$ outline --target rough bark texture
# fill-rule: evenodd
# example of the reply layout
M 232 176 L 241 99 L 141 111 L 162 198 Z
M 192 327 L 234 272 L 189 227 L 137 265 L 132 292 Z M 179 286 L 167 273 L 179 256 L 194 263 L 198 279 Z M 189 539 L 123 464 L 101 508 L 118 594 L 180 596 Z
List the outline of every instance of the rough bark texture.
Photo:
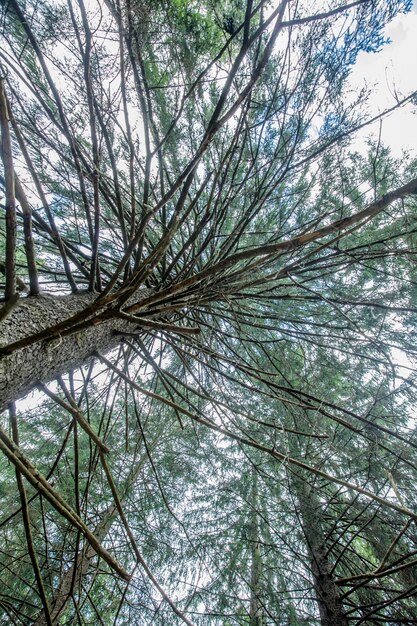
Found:
M 327 555 L 326 547 L 323 543 L 323 532 L 320 521 L 320 505 L 316 501 L 309 485 L 298 483 L 297 488 L 299 507 L 304 532 L 309 550 L 314 584 L 320 615 L 321 626 L 348 626 L 348 621 L 344 613 L 339 590 L 332 574 L 332 566 Z
M 72 335 L 37 342 L 0 358 L 0 410 L 6 408 L 7 404 L 24 396 L 40 382 L 47 382 L 66 372 L 83 364 L 90 358 L 94 351 L 106 352 L 120 344 L 123 332 L 132 332 L 136 325 L 124 320 L 114 319 L 90 327 Z M 90 293 L 81 293 L 67 296 L 39 296 L 20 299 L 17 305 L 0 324 L 0 346 L 6 346 L 21 339 L 53 326 L 78 313 L 91 304 L 98 295 Z
M 250 617 L 250 626 L 262 626 L 263 622 L 263 616 L 262 605 L 260 601 L 261 587 L 262 561 L 260 547 L 260 542 L 258 518 L 259 501 L 258 492 L 258 476 L 256 468 L 252 466 L 251 503 L 251 579 L 250 585 L 251 591 L 249 619 Z

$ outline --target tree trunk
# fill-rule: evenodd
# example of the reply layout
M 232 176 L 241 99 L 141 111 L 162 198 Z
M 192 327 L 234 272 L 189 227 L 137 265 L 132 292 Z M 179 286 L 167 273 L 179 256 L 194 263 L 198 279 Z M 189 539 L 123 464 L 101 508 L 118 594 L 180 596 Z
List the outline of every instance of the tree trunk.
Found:
M 55 591 L 51 603 L 51 619 L 54 626 L 59 624 L 59 620 L 66 609 L 72 594 L 81 587 L 83 580 L 87 573 L 92 559 L 97 555 L 91 545 L 86 544 L 78 555 L 76 562 L 63 573 Z M 117 516 L 117 508 L 115 504 L 110 504 L 105 511 L 101 514 L 101 518 L 93 532 L 99 540 L 103 541 L 110 530 Z M 128 492 L 128 487 L 133 486 L 149 458 L 147 451 L 140 459 L 135 462 L 134 470 L 124 491 L 124 497 Z M 47 623 L 44 611 L 42 611 L 32 626 L 47 626 Z M 148 444 L 148 450 L 153 450 L 160 441 L 163 433 L 161 431 L 154 440 Z
M 250 626 L 262 626 L 262 607 L 259 599 L 261 588 L 260 583 L 262 567 L 260 548 L 260 543 L 258 517 L 258 478 L 256 469 L 252 466 L 251 502 L 251 580 L 250 584 L 251 588 L 250 611 Z
M 58 334 L 52 339 L 38 341 L 15 351 L 11 354 L 1 354 L 0 359 L 0 411 L 6 408 L 7 404 L 25 395 L 40 382 L 47 382 L 68 371 L 84 364 L 96 350 L 104 353 L 117 346 L 123 338 L 123 332 L 133 331 L 137 326 L 129 321 L 116 318 L 95 325 L 92 321 L 90 326 L 76 333 L 62 337 Z M 4 347 L 56 325 L 75 315 L 80 313 L 93 303 L 98 294 L 81 293 L 67 296 L 41 296 L 22 298 L 0 324 L 0 347 Z
M 90 544 L 86 544 L 78 556 L 75 564 L 65 571 L 60 581 L 59 586 L 54 595 L 51 607 L 50 616 L 53 624 L 58 626 L 60 618 L 65 610 L 71 597 L 72 590 L 77 590 L 88 571 L 91 561 L 97 554 Z M 96 535 L 101 542 L 104 539 L 110 528 L 114 519 L 116 506 L 109 507 L 109 513 L 106 512 L 105 520 L 102 525 L 95 529 Z M 47 620 L 43 611 L 34 623 L 34 626 L 47 626 Z
M 321 626 L 348 626 L 348 622 L 343 610 L 339 589 L 332 574 L 332 565 L 328 558 L 326 547 L 323 541 L 323 531 L 320 521 L 321 512 L 319 503 L 315 497 L 310 486 L 296 478 L 296 488 L 301 520 L 310 556 L 311 568 L 320 616 Z

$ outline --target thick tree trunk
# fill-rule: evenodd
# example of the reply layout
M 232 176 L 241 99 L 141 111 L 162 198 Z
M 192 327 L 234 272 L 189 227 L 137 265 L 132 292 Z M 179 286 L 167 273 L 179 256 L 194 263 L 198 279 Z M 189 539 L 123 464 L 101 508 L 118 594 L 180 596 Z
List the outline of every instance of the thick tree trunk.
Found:
M 312 492 L 309 485 L 296 479 L 296 488 L 302 524 L 308 547 L 315 589 L 320 615 L 321 626 L 348 626 L 348 622 L 343 610 L 339 589 L 332 574 L 332 566 L 327 555 L 326 547 L 323 542 L 323 531 L 320 521 L 321 512 L 319 503 Z
M 47 382 L 72 369 L 79 367 L 87 361 L 95 351 L 106 352 L 118 345 L 122 339 L 124 332 L 132 332 L 137 325 L 121 319 L 112 319 L 96 325 L 92 323 L 91 326 L 73 334 L 62 337 L 58 334 L 53 340 L 42 340 L 0 357 L 0 411 L 5 409 L 7 404 L 24 396 L 40 382 Z M 92 304 L 97 295 L 89 292 L 64 296 L 39 296 L 20 299 L 17 305 L 0 324 L 0 346 L 3 348 L 15 342 L 56 325 L 81 312 Z

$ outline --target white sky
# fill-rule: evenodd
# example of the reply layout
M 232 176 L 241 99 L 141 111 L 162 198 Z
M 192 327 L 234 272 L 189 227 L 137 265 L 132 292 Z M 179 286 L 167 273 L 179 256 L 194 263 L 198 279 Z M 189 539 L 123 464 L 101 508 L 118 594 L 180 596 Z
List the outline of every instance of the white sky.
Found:
M 360 53 L 356 64 L 352 69 L 350 81 L 352 87 L 359 89 L 366 85 L 373 90 L 369 102 L 369 111 L 372 116 L 394 105 L 396 97 L 402 99 L 417 89 L 417 0 L 414 0 L 412 12 L 405 14 L 400 14 L 385 28 L 384 35 L 392 41 L 378 53 Z M 381 139 L 384 144 L 390 146 L 394 156 L 401 156 L 403 150 L 410 151 L 410 154 L 417 156 L 417 106 L 410 103 L 383 119 L 381 131 Z M 392 351 L 393 362 L 399 365 L 398 373 L 405 377 L 409 376 L 409 371 L 400 367 L 402 365 L 413 368 L 414 365 L 403 351 L 396 349 Z M 380 129 L 378 122 L 357 134 L 357 148 L 360 149 L 361 140 L 370 135 L 378 136 Z M 414 422 L 409 427 L 416 427 Z
M 398 15 L 387 27 L 383 33 L 393 41 L 384 47 L 380 53 L 360 53 L 351 74 L 351 85 L 359 89 L 365 85 L 372 88 L 372 94 L 369 103 L 371 115 L 375 114 L 395 104 L 395 92 L 400 99 L 417 89 L 417 0 L 415 0 L 413 6 L 412 13 Z M 411 151 L 417 154 L 417 107 L 409 104 L 384 119 L 382 127 L 382 139 L 384 144 L 391 146 L 395 156 L 400 156 L 403 148 Z M 379 135 L 379 122 L 371 127 L 372 134 Z M 369 128 L 361 133 L 362 137 L 370 134 Z

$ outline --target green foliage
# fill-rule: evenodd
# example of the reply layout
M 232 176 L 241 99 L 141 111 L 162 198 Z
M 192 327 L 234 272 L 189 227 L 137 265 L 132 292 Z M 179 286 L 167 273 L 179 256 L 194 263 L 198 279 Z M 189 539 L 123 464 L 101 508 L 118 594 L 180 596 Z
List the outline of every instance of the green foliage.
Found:
M 70 337 L 76 355 L 79 333 L 108 324 L 123 340 L 103 364 L 99 359 L 70 362 L 59 383 L 42 380 L 58 398 L 34 397 L 16 405 L 21 451 L 83 521 L 132 578 L 127 586 L 61 511 L 25 481 L 33 545 L 51 611 L 55 610 L 60 585 L 66 584 L 65 604 L 53 623 L 175 625 L 181 623 L 180 611 L 197 626 L 253 625 L 260 611 L 263 626 L 319 626 L 323 618 L 323 579 L 353 624 L 414 620 L 416 579 L 412 567 L 417 544 L 412 521 L 416 505 L 415 376 L 416 341 L 415 194 L 397 191 L 416 176 L 416 161 L 409 155 L 397 159 L 383 143 L 372 137 L 360 151 L 352 140 L 358 124 L 365 121 L 365 92 L 349 99 L 346 80 L 359 52 L 380 49 L 384 24 L 409 4 L 402 2 L 361 3 L 341 12 L 337 1 L 325 4 L 333 13 L 324 19 L 301 20 L 317 9 L 306 2 L 289 2 L 284 18 L 273 49 L 273 3 L 254 4 L 245 30 L 246 1 L 167 0 L 96 3 L 11 3 L 2 14 L 10 71 L 7 93 L 27 154 L 13 136 L 15 166 L 33 210 L 33 235 L 42 290 L 65 297 L 70 292 L 96 291 L 91 307 L 51 337 L 50 360 Z M 0 531 L 4 546 L 0 559 L 0 624 L 41 625 L 42 603 L 11 464 L 0 459 Z M 23 279 L 29 279 L 19 202 L 17 267 Z M 110 450 L 101 454 L 85 423 Z M 39 343 L 36 328 L 28 330 L 30 350 Z M 378 200 L 382 210 L 359 217 Z M 4 433 L 11 433 L 7 412 L 2 419 Z M 28 31 L 38 41 L 39 52 L 30 44 Z M 131 323 L 118 332 L 127 313 Z M 385 195 L 396 189 L 391 203 Z

